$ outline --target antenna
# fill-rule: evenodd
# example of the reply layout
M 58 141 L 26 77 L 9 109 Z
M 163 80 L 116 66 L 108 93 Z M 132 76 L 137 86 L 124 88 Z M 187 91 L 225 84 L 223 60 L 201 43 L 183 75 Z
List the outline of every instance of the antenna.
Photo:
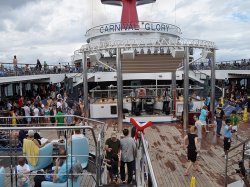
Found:
M 175 26 L 176 24 L 176 0 L 174 0 L 175 2 Z
M 91 0 L 91 25 L 93 28 L 93 1 L 95 0 Z

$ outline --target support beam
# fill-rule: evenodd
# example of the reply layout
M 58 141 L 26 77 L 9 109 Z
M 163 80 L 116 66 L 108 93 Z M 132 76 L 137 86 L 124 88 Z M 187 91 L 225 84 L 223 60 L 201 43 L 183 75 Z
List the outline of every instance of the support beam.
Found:
M 86 54 L 87 53 L 83 52 L 82 57 L 83 77 L 83 86 L 84 102 L 84 109 L 85 117 L 87 118 L 91 117 L 89 115 L 89 108 L 88 93 L 88 84 L 87 73 L 88 75 L 87 68 L 87 61 Z
M 183 129 L 185 133 L 187 130 L 188 124 L 189 126 L 188 119 L 188 108 L 189 92 L 189 47 L 185 47 L 185 51 L 184 64 L 184 94 L 183 111 Z
M 172 113 L 174 116 L 175 118 L 176 114 L 176 71 L 175 71 L 173 72 L 172 73 Z
M 116 50 L 116 59 L 117 75 L 117 102 L 118 118 L 118 131 L 121 132 L 123 127 L 123 82 L 122 75 L 121 58 L 121 50 L 122 49 L 118 48 Z
M 211 60 L 211 93 L 210 98 L 211 96 L 210 106 L 211 116 L 212 122 L 211 120 L 212 124 L 214 120 L 214 116 L 215 102 L 215 78 L 216 80 L 215 73 L 215 67 L 216 57 L 215 52 L 216 52 L 214 48 L 213 52 L 213 56 Z
M 19 85 L 20 92 L 20 96 L 23 96 L 22 90 L 23 90 L 22 86 L 22 82 L 20 82 Z

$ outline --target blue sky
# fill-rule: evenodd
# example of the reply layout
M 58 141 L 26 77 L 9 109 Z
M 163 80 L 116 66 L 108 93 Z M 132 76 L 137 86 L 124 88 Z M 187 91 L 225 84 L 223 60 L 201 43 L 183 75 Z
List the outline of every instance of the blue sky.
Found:
M 120 22 L 121 8 L 101 4 L 99 0 L 35 0 L 9 0 L 0 2 L 0 62 L 12 62 L 13 55 L 17 55 L 18 59 L 20 63 L 36 63 L 36 58 L 49 63 L 57 63 L 61 61 L 70 61 L 70 58 L 74 51 L 80 48 L 85 41 L 84 33 L 91 27 L 106 23 Z M 189 0 L 158 0 L 153 4 L 138 7 L 138 15 L 140 20 L 153 21 L 175 24 L 182 29 L 182 37 L 186 38 L 207 40 L 214 41 L 219 49 L 217 52 L 217 61 L 250 58 L 250 1 L 242 0 L 203 0 L 199 1 Z

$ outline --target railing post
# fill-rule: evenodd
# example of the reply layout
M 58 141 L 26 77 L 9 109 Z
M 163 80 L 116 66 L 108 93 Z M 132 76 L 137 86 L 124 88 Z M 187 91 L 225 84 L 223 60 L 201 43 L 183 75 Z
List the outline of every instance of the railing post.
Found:
M 225 154 L 226 159 L 225 163 L 226 161 L 225 166 L 225 178 L 224 181 L 225 179 L 224 183 L 224 187 L 227 187 L 227 182 L 228 184 L 227 177 L 227 173 L 228 159 L 228 153 L 227 150 Z
M 216 57 L 216 53 L 215 49 L 211 52 L 213 52 L 213 58 L 211 62 L 211 100 L 210 104 L 211 102 L 210 106 L 211 118 L 212 122 L 211 120 L 212 124 L 214 120 L 214 116 L 215 102 L 215 75 L 216 77 L 215 72 L 215 65 Z
M 123 123 L 123 82 L 122 75 L 121 58 L 121 50 L 122 49 L 118 48 L 116 50 L 116 59 L 117 75 L 117 104 L 118 110 L 117 108 L 118 114 L 118 131 L 121 132 Z
M 183 111 L 183 129 L 185 133 L 186 133 L 188 125 L 189 125 L 188 118 L 188 108 L 189 92 L 189 47 L 185 47 L 184 65 L 184 94 Z
M 87 67 L 87 61 L 86 54 L 83 50 L 82 59 L 82 63 L 83 71 L 82 69 L 83 75 L 83 86 L 84 102 L 84 109 L 85 117 L 88 118 L 89 118 L 89 109 L 88 94 L 88 79 L 87 74 L 88 76 Z

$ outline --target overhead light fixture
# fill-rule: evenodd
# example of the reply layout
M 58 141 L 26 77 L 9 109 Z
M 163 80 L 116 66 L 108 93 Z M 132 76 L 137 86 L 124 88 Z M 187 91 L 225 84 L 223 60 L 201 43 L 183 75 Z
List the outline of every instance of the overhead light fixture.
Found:
M 113 57 L 113 53 L 110 51 L 109 50 L 109 54 L 111 58 Z
M 134 52 L 136 56 L 138 53 L 139 53 L 136 48 L 135 50 L 134 48 Z
M 158 49 L 156 47 L 154 50 L 154 55 L 157 55 L 158 53 Z
M 167 55 L 170 55 L 171 53 L 171 52 L 169 48 L 168 46 L 167 51 Z
M 122 55 L 123 57 L 123 59 L 134 59 L 135 57 L 135 52 L 133 50 L 129 50 L 127 51 L 123 51 Z
M 189 55 L 192 56 L 194 52 L 194 49 L 190 47 L 189 50 Z
M 210 59 L 213 55 L 214 54 L 210 51 L 205 49 L 203 49 L 201 54 L 202 58 L 207 59 L 205 58 Z
M 101 56 L 101 54 L 99 53 L 91 53 L 90 55 L 89 53 L 89 58 L 91 62 L 98 62 L 100 60 Z
M 184 48 L 182 47 L 180 48 L 175 48 L 171 51 L 173 52 L 171 53 L 174 58 L 184 58 L 185 52 L 184 53 Z
M 164 53 L 164 49 L 162 48 L 160 48 L 160 54 L 163 55 Z

